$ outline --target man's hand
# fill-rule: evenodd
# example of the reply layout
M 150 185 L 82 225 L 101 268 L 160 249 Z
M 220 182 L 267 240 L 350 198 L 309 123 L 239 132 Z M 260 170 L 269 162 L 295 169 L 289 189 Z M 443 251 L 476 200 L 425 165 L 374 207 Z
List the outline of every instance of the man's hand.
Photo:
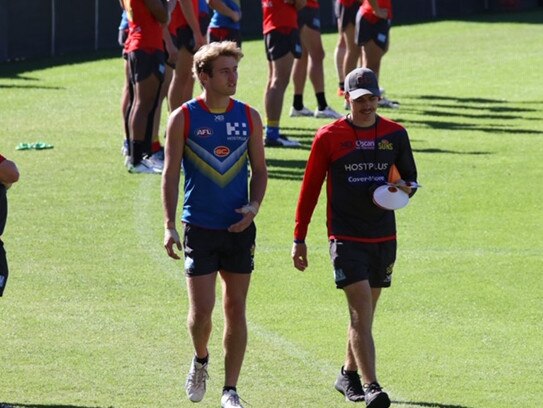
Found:
M 373 10 L 374 15 L 381 19 L 387 19 L 388 17 L 388 13 L 387 9 L 378 7 L 375 7 Z
M 235 210 L 238 213 L 243 214 L 243 218 L 237 223 L 231 225 L 228 229 L 229 232 L 234 232 L 238 233 L 243 231 L 250 226 L 257 214 L 259 209 L 259 205 L 256 201 L 248 204 L 240 208 Z
M 164 236 L 164 246 L 167 252 L 168 256 L 174 259 L 181 259 L 179 255 L 174 251 L 173 245 L 175 244 L 178 250 L 182 251 L 182 247 L 179 236 L 178 231 L 174 228 L 166 228 Z
M 395 183 L 392 183 L 392 185 L 400 189 L 409 195 L 411 195 L 413 191 L 414 188 L 417 188 L 422 187 L 416 182 L 412 182 L 401 180 L 400 180 Z
M 293 260 L 294 267 L 300 271 L 304 271 L 308 267 L 307 254 L 307 247 L 305 243 L 297 243 L 295 242 L 292 247 L 291 256 Z
M 199 32 L 193 32 L 195 44 L 194 47 L 194 51 L 196 51 L 206 44 L 207 41 L 205 37 Z

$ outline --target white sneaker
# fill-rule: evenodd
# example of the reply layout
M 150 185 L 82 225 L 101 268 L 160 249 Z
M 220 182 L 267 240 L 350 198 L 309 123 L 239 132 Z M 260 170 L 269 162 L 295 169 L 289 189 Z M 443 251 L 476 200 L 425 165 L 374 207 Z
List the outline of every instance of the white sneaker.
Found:
M 207 368 L 208 364 L 202 364 L 193 359 L 191 365 L 187 378 L 185 386 L 186 393 L 190 401 L 195 402 L 200 402 L 204 397 L 206 390 L 206 381 L 209 377 L 208 375 Z
M 265 141 L 265 146 L 268 147 L 297 147 L 301 146 L 300 142 L 293 140 L 288 139 L 286 136 L 282 135 L 278 137 L 280 138 L 274 139 L 270 139 L 266 138 Z
M 316 109 L 314 113 L 314 118 L 319 118 L 338 119 L 342 117 L 342 115 L 327 106 L 326 108 L 322 110 Z
M 128 141 L 126 140 L 125 139 L 121 148 L 121 154 L 126 157 L 127 156 L 129 156 L 129 150 Z
M 129 172 L 134 174 L 138 173 L 145 174 L 160 174 L 163 172 L 160 170 L 155 168 L 152 162 L 148 159 L 142 159 L 140 163 L 134 166 L 128 160 L 127 167 Z
M 147 159 L 155 169 L 161 172 L 163 171 L 164 165 L 164 154 L 163 150 L 159 150 L 151 155 Z
M 236 391 L 232 390 L 230 390 L 222 394 L 221 401 L 221 408 L 243 408 L 243 406 L 240 401 L 240 398 Z
M 291 107 L 289 115 L 291 117 L 309 117 L 313 116 L 313 112 L 304 106 L 302 109 L 298 110 L 293 107 Z
M 380 97 L 382 98 L 378 101 L 378 106 L 381 107 L 395 109 L 399 109 L 400 105 L 399 102 L 395 101 L 388 100 L 388 99 L 384 97 Z

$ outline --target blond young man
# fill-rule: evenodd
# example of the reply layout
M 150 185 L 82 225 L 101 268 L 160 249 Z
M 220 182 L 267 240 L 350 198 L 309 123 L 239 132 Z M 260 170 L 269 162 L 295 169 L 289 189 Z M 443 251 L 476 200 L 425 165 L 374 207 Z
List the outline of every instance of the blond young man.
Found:
M 186 280 L 189 299 L 188 327 L 195 353 L 186 382 L 187 397 L 194 402 L 201 401 L 205 395 L 208 364 L 208 345 L 212 328 L 212 313 L 215 302 L 215 290 L 217 275 L 222 279 L 225 325 L 223 338 L 225 375 L 221 407 L 226 408 L 243 407 L 236 389 L 247 344 L 246 303 L 253 263 L 256 232 L 254 221 L 265 194 L 267 182 L 267 172 L 262 135 L 262 122 L 258 112 L 246 104 L 231 98 L 236 93 L 238 64 L 243 55 L 234 42 L 221 42 L 205 45 L 194 54 L 193 72 L 203 89 L 203 93 L 174 111 L 170 116 L 167 131 L 162 191 L 165 228 L 164 247 L 172 259 L 180 259 L 173 246 L 184 251 Z M 184 199 L 181 220 L 184 227 L 183 247 L 176 226 L 176 211 L 178 198 L 181 166 L 184 172 Z

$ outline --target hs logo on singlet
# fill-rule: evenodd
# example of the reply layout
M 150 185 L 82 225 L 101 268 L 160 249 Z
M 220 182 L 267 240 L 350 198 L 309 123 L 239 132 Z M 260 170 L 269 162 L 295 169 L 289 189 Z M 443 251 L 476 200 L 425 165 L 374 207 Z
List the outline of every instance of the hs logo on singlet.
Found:
M 232 122 L 227 122 L 226 124 L 226 128 L 227 136 L 247 136 L 248 134 L 247 123 L 241 123 L 237 122 L 231 123 Z

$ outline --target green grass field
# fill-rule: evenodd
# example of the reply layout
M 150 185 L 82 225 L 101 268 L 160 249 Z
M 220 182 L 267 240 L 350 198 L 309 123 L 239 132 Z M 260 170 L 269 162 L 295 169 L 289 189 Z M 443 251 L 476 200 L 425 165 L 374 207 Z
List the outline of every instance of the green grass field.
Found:
M 391 48 L 383 62 L 381 82 L 390 98 L 402 101 L 400 110 L 381 110 L 381 114 L 403 123 L 409 130 L 419 169 L 421 189 L 409 206 L 398 212 L 399 252 L 392 288 L 385 291 L 377 311 L 375 330 L 380 381 L 390 394 L 395 408 L 473 408 L 542 407 L 543 240 L 541 193 L 543 174 L 543 97 L 542 76 L 543 10 L 514 14 L 505 14 L 464 21 L 449 21 L 393 27 Z M 190 407 L 182 389 L 192 352 L 185 326 L 187 300 L 181 263 L 168 259 L 162 247 L 162 217 L 159 176 L 127 174 L 120 152 L 123 133 L 118 105 L 123 78 L 122 59 L 111 56 L 100 59 L 60 59 L 0 65 L 0 152 L 18 163 L 22 180 L 9 191 L 10 218 L 3 238 L 12 270 L 4 298 L 0 298 L 0 401 L 19 407 L 99 408 Z M 238 391 L 253 407 L 324 408 L 347 406 L 331 385 L 343 361 L 347 319 L 344 295 L 335 289 L 327 251 L 323 199 L 315 213 L 308 238 L 310 268 L 301 274 L 292 267 L 290 253 L 295 205 L 312 135 L 326 120 L 288 118 L 292 92 L 291 86 L 285 98 L 282 125 L 286 133 L 304 142 L 302 150 L 267 149 L 270 177 L 268 193 L 256 222 L 259 230 L 255 272 L 249 297 L 250 340 Z M 237 97 L 252 104 L 263 113 L 263 92 L 267 73 L 262 40 L 245 42 Z M 211 364 L 208 394 L 199 407 L 218 407 L 222 382 L 222 311 L 217 306 L 210 348 Z M 333 57 L 336 34 L 325 34 L 328 103 L 340 111 Z M 16 144 L 41 140 L 53 144 L 55 149 L 40 151 L 15 151 Z M 316 105 L 309 83 L 304 98 L 310 109 Z

